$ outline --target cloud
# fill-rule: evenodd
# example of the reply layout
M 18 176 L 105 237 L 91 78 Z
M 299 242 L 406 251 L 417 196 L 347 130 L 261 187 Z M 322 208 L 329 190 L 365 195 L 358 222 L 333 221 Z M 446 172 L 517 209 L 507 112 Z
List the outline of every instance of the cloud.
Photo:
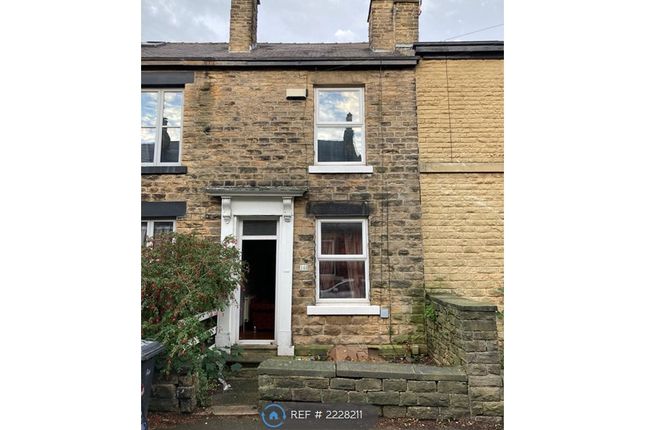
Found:
M 368 27 L 367 20 L 369 0 L 342 1 L 338 0 L 267 0 L 260 3 L 258 21 L 258 42 L 356 42 L 368 40 Z M 142 30 L 142 41 L 155 40 L 193 42 L 228 42 L 230 0 L 141 0 Z M 419 22 L 420 41 L 444 40 L 456 35 L 503 23 L 503 0 L 466 1 L 462 0 L 424 0 Z M 503 27 L 466 36 L 466 40 L 503 39 Z
M 352 30 L 346 30 L 338 29 L 334 34 L 334 36 L 337 42 L 349 42 L 356 41 L 356 36 Z

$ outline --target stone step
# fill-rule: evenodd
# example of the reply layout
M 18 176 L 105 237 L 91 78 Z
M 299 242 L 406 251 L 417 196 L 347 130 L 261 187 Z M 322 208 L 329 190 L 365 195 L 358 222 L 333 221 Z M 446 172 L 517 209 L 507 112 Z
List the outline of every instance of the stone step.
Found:
M 239 363 L 245 365 L 245 367 L 256 367 L 264 360 L 277 357 L 277 347 L 265 346 L 260 347 L 256 346 L 245 346 L 239 357 L 229 360 L 229 363 Z

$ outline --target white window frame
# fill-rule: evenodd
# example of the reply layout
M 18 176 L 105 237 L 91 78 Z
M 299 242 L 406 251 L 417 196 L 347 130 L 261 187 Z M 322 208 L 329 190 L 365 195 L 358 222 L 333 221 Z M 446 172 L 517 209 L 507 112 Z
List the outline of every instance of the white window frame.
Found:
M 367 140 L 366 137 L 365 116 L 364 87 L 320 87 L 315 89 L 314 100 L 314 166 L 310 166 L 310 173 L 342 173 L 356 171 L 360 173 L 372 173 L 372 166 L 367 166 L 366 153 Z M 363 135 L 363 141 L 361 151 L 361 162 L 338 161 L 328 162 L 318 162 L 318 148 L 317 133 L 319 128 L 346 128 L 349 123 L 345 121 L 339 122 L 324 122 L 319 120 L 319 109 L 318 105 L 319 95 L 322 92 L 331 92 L 333 91 L 354 91 L 359 92 L 360 116 L 360 122 L 352 122 L 350 127 L 361 127 Z
M 172 222 L 172 232 L 176 232 L 176 219 L 142 219 L 141 222 L 143 223 L 147 223 L 146 240 L 146 245 L 149 245 L 150 239 L 154 238 L 154 223 L 159 222 Z
M 367 219 L 346 218 L 340 219 L 332 218 L 316 219 L 316 304 L 323 304 L 327 303 L 338 304 L 343 303 L 352 304 L 369 304 L 369 261 L 367 223 Z M 320 261 L 364 261 L 365 265 L 365 298 L 339 298 L 337 299 L 320 297 Z M 322 254 L 322 240 L 321 228 L 323 223 L 347 223 L 360 224 L 362 228 L 362 254 Z
M 153 162 L 141 162 L 141 166 L 180 166 L 182 157 L 183 141 L 184 108 L 185 102 L 185 95 L 183 90 L 178 88 L 167 88 L 155 89 L 142 88 L 141 93 L 157 93 L 159 94 L 156 113 L 157 113 L 157 122 L 155 127 L 156 135 L 154 150 Z M 182 98 L 179 141 L 179 150 L 177 162 L 161 162 L 161 144 L 163 124 L 163 110 L 164 94 L 167 92 L 178 92 L 182 94 Z M 177 127 L 169 127 L 173 129 Z

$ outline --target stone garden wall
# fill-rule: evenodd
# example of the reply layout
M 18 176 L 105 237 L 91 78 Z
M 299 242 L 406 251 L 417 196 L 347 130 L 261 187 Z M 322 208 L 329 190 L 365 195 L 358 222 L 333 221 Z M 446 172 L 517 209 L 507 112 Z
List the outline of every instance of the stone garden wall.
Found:
M 149 408 L 150 411 L 175 412 L 192 413 L 197 405 L 197 379 L 191 375 L 182 375 L 172 374 L 169 376 L 161 376 L 160 372 L 156 371 L 152 386 L 152 390 Z
M 430 296 L 426 307 L 428 350 L 440 367 L 415 364 L 403 364 L 341 361 L 337 362 L 278 359 L 268 359 L 258 366 L 259 402 L 274 401 L 369 404 L 377 406 L 384 417 L 410 417 L 422 419 L 454 419 L 467 417 L 482 421 L 500 422 L 503 416 L 503 379 L 496 324 L 496 306 L 454 296 Z
M 430 296 L 427 305 L 427 326 L 429 352 L 439 365 L 452 366 L 462 366 L 468 376 L 468 391 L 472 416 L 493 417 L 503 416 L 503 388 L 502 364 L 498 346 L 498 337 L 496 321 L 496 306 L 454 296 Z
M 271 359 L 265 361 L 258 367 L 259 393 L 260 401 L 283 401 L 329 403 L 371 404 L 379 407 L 382 415 L 386 417 L 413 417 L 423 419 L 436 419 L 470 417 L 467 376 L 461 367 L 438 367 L 410 364 L 371 363 L 357 362 L 335 362 Z

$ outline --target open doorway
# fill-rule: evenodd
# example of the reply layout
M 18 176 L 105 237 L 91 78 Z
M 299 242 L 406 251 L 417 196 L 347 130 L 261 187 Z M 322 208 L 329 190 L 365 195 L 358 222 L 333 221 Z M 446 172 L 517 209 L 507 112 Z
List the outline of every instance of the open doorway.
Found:
M 242 285 L 241 292 L 239 340 L 275 341 L 276 255 L 277 250 L 276 221 L 272 220 L 244 220 L 242 228 L 242 260 L 246 262 L 249 270 L 246 277 L 246 282 Z

